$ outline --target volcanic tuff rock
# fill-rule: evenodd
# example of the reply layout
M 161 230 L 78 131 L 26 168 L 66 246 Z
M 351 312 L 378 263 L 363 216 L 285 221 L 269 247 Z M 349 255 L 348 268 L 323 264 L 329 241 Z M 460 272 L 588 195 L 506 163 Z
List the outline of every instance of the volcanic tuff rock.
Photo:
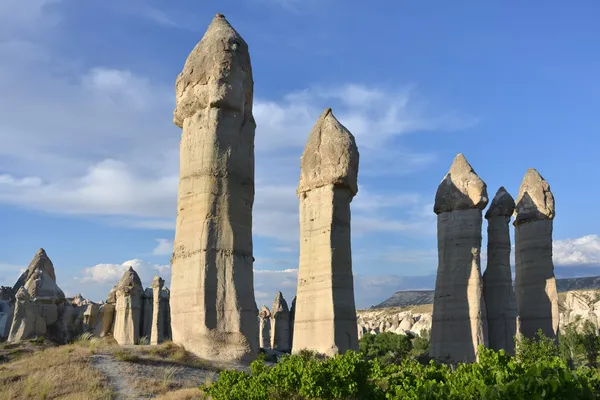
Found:
M 488 221 L 488 248 L 487 267 L 483 275 L 483 288 L 487 314 L 489 347 L 495 350 L 503 349 L 510 354 L 514 354 L 517 316 L 517 305 L 512 280 L 510 261 L 511 244 L 510 240 L 509 223 L 515 208 L 514 198 L 501 186 L 492 201 L 485 217 Z
M 271 350 L 287 351 L 291 350 L 290 335 L 290 314 L 287 303 L 280 291 L 278 291 L 272 307 L 271 321 Z
M 300 201 L 300 256 L 293 339 L 293 352 L 308 349 L 329 355 L 358 349 L 358 335 L 356 327 L 356 313 L 354 297 L 351 250 L 350 203 L 358 189 L 357 182 L 359 155 L 353 135 L 333 116 L 331 109 L 326 109 L 317 121 L 310 134 L 301 159 L 301 169 L 299 185 L 297 191 Z
M 34 272 L 39 269 L 43 269 L 48 275 L 52 281 L 56 282 L 55 270 L 53 264 L 47 255 L 44 249 L 40 248 L 37 252 L 27 268 L 21 275 L 13 287 L 13 293 L 16 294 L 19 289 L 24 286 Z
M 141 310 L 142 296 L 144 292 L 141 281 L 137 273 L 130 267 L 123 275 L 116 287 L 116 297 L 115 316 L 113 332 L 113 336 L 119 345 L 133 345 L 138 343 L 142 315 Z
M 158 276 L 155 276 L 152 283 L 153 297 L 153 311 L 151 319 L 151 323 L 150 344 L 154 345 L 162 343 L 165 339 L 168 333 L 169 332 L 165 332 L 165 323 L 168 316 L 168 298 L 163 294 L 164 280 Z
M 254 144 L 255 122 L 252 114 L 253 96 L 253 83 L 251 63 L 247 44 L 221 14 L 217 14 L 202 39 L 191 52 L 176 82 L 176 108 L 174 112 L 174 123 L 183 129 L 180 147 L 180 179 L 178 193 L 178 209 L 172 266 L 171 309 L 173 340 L 204 359 L 225 361 L 248 360 L 255 359 L 258 349 L 258 324 L 253 285 L 252 209 L 254 201 Z
M 271 349 L 271 315 L 270 311 L 266 305 L 263 305 L 259 313 L 259 333 L 260 347 L 264 349 Z
M 477 348 L 479 344 L 487 344 L 486 314 L 481 277 L 480 260 L 482 213 L 488 201 L 486 184 L 480 179 L 462 154 L 458 154 L 449 171 L 438 188 L 435 199 L 434 211 L 438 216 L 438 266 L 432 320 L 430 352 L 431 357 L 440 361 L 462 361 L 471 362 L 477 360 Z
M 520 333 L 527 337 L 533 338 L 539 328 L 548 337 L 556 337 L 559 325 L 558 297 L 552 257 L 552 243 L 553 221 L 555 214 L 554 198 L 549 185 L 535 169 L 529 169 L 525 175 L 516 200 L 515 219 L 515 287 L 520 325 Z

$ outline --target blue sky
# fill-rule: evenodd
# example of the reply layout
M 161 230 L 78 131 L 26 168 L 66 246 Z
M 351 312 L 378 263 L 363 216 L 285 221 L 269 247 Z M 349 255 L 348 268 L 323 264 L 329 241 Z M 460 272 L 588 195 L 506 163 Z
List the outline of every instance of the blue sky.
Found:
M 176 204 L 180 131 L 172 122 L 175 77 L 216 13 L 221 11 L 249 44 L 255 80 L 256 156 L 256 198 L 254 213 L 256 302 L 270 304 L 280 289 L 290 302 L 294 294 L 298 253 L 298 202 L 295 192 L 299 174 L 299 158 L 312 125 L 325 107 L 332 107 L 335 115 L 355 134 L 360 153 L 359 192 L 352 204 L 354 266 L 357 306 L 365 307 L 383 300 L 399 289 L 432 288 L 437 261 L 433 197 L 455 154 L 462 152 L 488 186 L 490 198 L 502 184 L 514 196 L 528 167 L 537 168 L 549 182 L 557 202 L 554 255 L 557 277 L 600 275 L 599 185 L 594 182 L 599 168 L 600 54 L 597 50 L 599 3 L 590 0 L 571 5 L 557 1 L 462 2 L 460 7 L 447 2 L 383 1 L 300 0 L 178 1 L 149 1 L 1 0 L 0 11 L 0 284 L 11 285 L 39 247 L 44 247 L 55 264 L 59 285 L 69 294 L 80 293 L 95 300 L 103 299 L 128 265 L 134 265 L 147 285 L 157 272 L 168 279 Z

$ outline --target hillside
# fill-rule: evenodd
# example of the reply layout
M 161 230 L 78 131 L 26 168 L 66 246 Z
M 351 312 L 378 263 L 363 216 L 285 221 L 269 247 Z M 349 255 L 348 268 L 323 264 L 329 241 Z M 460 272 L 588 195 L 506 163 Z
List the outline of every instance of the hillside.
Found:
M 377 305 L 371 307 L 371 309 L 412 306 L 417 305 L 432 304 L 434 297 L 434 290 L 411 290 L 409 291 L 399 291 L 393 294 L 391 297 Z M 558 292 L 565 292 L 575 290 L 589 290 L 600 289 L 600 276 L 596 276 L 594 277 L 568 278 L 564 279 L 557 279 L 557 288 Z

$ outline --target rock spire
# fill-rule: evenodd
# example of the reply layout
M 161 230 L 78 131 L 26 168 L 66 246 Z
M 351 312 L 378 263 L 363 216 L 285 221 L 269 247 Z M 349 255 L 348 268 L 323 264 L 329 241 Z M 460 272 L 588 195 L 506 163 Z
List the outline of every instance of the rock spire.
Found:
M 140 278 L 133 268 L 129 267 L 116 286 L 115 296 L 116 300 L 113 332 L 113 336 L 119 345 L 133 345 L 137 344 L 139 338 L 142 319 L 142 301 L 144 290 Z
M 509 223 L 515 208 L 514 198 L 501 186 L 492 201 L 485 215 L 488 222 L 488 247 L 487 266 L 483 276 L 483 284 L 487 315 L 489 347 L 497 351 L 503 349 L 508 353 L 514 355 L 515 345 L 514 338 L 516 334 L 517 308 L 516 299 L 513 287 L 510 262 L 511 244 L 509 228 Z
M 432 320 L 430 350 L 430 357 L 443 362 L 470 362 L 477 360 L 477 348 L 479 344 L 487 345 L 486 311 L 484 302 L 480 262 L 480 254 L 482 235 L 482 211 L 488 204 L 487 187 L 462 154 L 457 154 L 449 171 L 440 184 L 435 197 L 434 211 L 437 215 L 438 247 L 438 266 Z
M 290 335 L 290 314 L 287 303 L 280 291 L 278 291 L 272 307 L 271 321 L 271 348 L 274 350 L 283 351 L 287 351 L 291 350 Z
M 553 222 L 555 214 L 555 207 L 554 198 L 549 185 L 536 169 L 529 169 L 524 177 L 516 200 L 515 219 L 514 223 L 515 231 L 515 288 L 519 315 L 520 333 L 532 339 L 540 328 L 546 337 L 556 338 L 559 322 L 558 298 L 552 256 L 552 244 Z
M 255 358 L 258 350 L 258 324 L 253 285 L 252 211 L 254 199 L 254 147 L 255 123 L 252 112 L 253 102 L 253 83 L 251 63 L 247 44 L 222 15 L 217 13 L 202 39 L 191 52 L 176 82 L 176 107 L 174 113 L 174 123 L 182 129 L 180 148 L 180 177 L 178 193 L 177 219 L 172 264 L 171 297 L 172 340 L 204 359 L 226 361 L 249 361 Z
M 358 350 L 358 339 L 352 268 L 351 244 L 350 204 L 358 190 L 357 181 L 359 154 L 353 135 L 334 117 L 332 110 L 328 108 L 321 115 L 312 129 L 302 156 L 300 179 L 297 191 L 300 201 L 300 256 L 293 336 L 293 353 L 307 348 L 327 355 L 332 355 L 350 350 Z

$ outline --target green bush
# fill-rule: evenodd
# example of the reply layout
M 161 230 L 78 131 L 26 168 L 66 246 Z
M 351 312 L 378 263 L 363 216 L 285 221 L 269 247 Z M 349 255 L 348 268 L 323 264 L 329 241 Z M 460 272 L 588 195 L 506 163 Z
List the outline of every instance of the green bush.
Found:
M 559 355 L 553 341 L 540 335 L 536 340 L 520 340 L 515 358 L 502 351 L 497 352 L 479 346 L 479 362 L 470 364 L 459 364 L 455 367 L 431 362 L 427 365 L 421 365 L 417 361 L 405 358 L 397 364 L 382 362 L 383 344 L 390 344 L 384 339 L 376 346 L 374 340 L 368 338 L 369 348 L 372 352 L 372 359 L 350 351 L 324 360 L 310 353 L 300 355 L 284 356 L 279 363 L 271 367 L 259 359 L 251 364 L 251 374 L 235 371 L 224 371 L 216 383 L 201 388 L 215 400 L 227 399 L 231 400 L 312 399 L 384 400 L 391 399 L 471 400 L 480 399 L 490 400 L 511 399 L 600 399 L 600 380 L 597 369 L 586 367 L 571 369 Z
M 378 334 L 365 334 L 359 341 L 359 350 L 366 358 L 371 360 L 376 358 L 385 363 L 398 363 L 405 359 L 411 351 L 412 347 L 411 339 L 409 336 L 396 334 L 391 332 L 386 332 Z

